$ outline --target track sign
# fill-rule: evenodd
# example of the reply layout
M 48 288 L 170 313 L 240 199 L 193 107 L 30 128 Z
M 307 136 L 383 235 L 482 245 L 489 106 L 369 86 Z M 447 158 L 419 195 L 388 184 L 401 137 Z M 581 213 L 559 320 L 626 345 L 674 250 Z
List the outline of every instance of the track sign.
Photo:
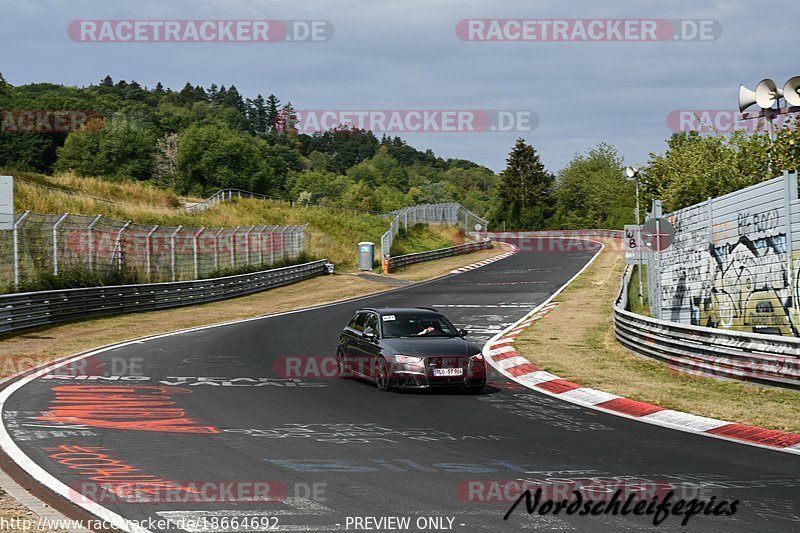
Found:
M 13 229 L 14 214 L 13 203 L 13 177 L 9 176 L 0 176 L 0 230 L 9 230 Z
M 634 225 L 624 225 L 624 255 L 626 264 L 639 264 L 640 256 L 641 255 L 642 264 L 647 264 L 648 255 L 647 250 L 642 248 L 643 244 L 641 236 L 641 230 L 640 226 Z
M 674 228 L 665 217 L 648 220 L 642 227 L 642 238 L 644 245 L 655 252 L 662 252 L 672 244 L 675 234 Z

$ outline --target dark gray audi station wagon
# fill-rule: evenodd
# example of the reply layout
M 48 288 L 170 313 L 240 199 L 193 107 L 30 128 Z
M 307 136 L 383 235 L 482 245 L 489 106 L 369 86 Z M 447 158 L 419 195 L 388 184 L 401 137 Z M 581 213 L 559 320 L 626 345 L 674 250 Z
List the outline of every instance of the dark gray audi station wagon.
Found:
M 358 310 L 353 318 L 342 331 L 337 356 L 339 377 L 361 377 L 374 381 L 380 390 L 385 391 L 394 388 L 462 387 L 470 392 L 478 393 L 485 387 L 487 372 L 486 363 L 479 347 L 464 339 L 468 331 L 457 330 L 447 318 L 432 308 L 364 308 Z

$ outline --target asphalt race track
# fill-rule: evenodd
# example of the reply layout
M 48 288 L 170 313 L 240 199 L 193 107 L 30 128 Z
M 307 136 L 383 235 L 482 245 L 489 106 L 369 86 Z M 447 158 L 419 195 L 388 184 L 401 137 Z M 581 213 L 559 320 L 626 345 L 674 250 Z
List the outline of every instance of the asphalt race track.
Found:
M 497 531 L 513 530 L 642 531 L 797 531 L 800 527 L 800 459 L 792 455 L 671 430 L 585 409 L 523 389 L 495 375 L 484 393 L 478 396 L 455 391 L 381 393 L 369 382 L 336 379 L 332 363 L 340 331 L 357 308 L 369 306 L 435 306 L 479 344 L 526 313 L 574 275 L 594 255 L 595 244 L 578 251 L 556 253 L 522 252 L 479 269 L 361 300 L 149 340 L 107 351 L 29 382 L 10 395 L 2 410 L 4 425 L 16 445 L 39 466 L 78 493 L 104 495 L 102 505 L 127 519 L 167 519 L 173 531 L 275 530 L 280 531 L 393 530 L 396 523 L 364 521 L 365 517 L 409 519 L 408 530 Z M 627 491 L 650 490 L 657 497 L 675 489 L 675 498 L 738 502 L 738 512 L 732 516 L 695 515 L 681 528 L 682 516 L 669 516 L 656 527 L 651 516 L 527 514 L 522 503 L 505 522 L 503 516 L 520 493 L 508 490 L 516 479 L 545 484 L 545 498 L 562 499 L 574 489 L 590 490 L 597 501 L 619 486 Z M 170 490 L 124 490 L 133 481 Z M 242 501 L 263 499 L 266 483 L 274 501 Z M 221 487 L 198 497 L 192 489 Z

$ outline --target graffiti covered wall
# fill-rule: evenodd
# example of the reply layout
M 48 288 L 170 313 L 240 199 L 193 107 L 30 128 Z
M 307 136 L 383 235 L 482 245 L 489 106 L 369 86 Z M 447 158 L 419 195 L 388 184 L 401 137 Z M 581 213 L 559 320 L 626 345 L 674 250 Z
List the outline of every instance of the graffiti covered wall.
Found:
M 800 205 L 797 199 L 797 175 L 788 173 L 781 177 L 666 215 L 675 228 L 675 241 L 660 256 L 661 302 L 660 315 L 662 319 L 689 324 L 768 334 L 800 336 L 796 302 L 800 293 L 797 285 L 800 274 Z

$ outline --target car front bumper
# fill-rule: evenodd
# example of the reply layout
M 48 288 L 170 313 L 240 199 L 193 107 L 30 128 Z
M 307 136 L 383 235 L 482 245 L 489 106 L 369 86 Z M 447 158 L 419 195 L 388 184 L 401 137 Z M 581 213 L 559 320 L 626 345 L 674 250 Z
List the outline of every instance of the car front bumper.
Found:
M 423 367 L 408 365 L 398 365 L 390 374 L 391 385 L 398 388 L 428 388 L 451 387 L 477 387 L 485 385 L 487 373 L 485 363 L 470 363 L 466 365 L 459 365 L 463 370 L 462 376 L 433 376 L 433 367 L 427 366 Z

